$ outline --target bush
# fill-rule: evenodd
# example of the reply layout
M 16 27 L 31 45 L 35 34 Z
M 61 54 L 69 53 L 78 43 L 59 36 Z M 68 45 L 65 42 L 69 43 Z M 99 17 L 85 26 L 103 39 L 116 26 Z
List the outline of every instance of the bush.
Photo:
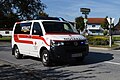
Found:
M 120 37 L 115 36 L 115 38 L 113 35 L 113 40 L 116 41 L 120 41 Z
M 0 41 L 11 41 L 11 37 L 2 37 L 1 39 L 0 37 Z
M 108 34 L 108 31 L 106 30 L 104 30 L 103 34 L 106 35 Z
M 109 45 L 109 37 L 101 36 L 89 36 L 87 37 L 90 45 Z M 112 43 L 113 43 L 113 42 L 112 41 Z

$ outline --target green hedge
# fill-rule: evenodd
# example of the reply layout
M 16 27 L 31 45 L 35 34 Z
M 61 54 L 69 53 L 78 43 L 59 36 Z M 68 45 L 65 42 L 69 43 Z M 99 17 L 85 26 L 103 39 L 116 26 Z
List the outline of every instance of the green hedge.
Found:
M 87 37 L 90 45 L 109 45 L 109 37 L 103 36 L 89 36 Z M 112 43 L 113 45 L 113 42 Z
M 120 37 L 114 36 L 111 38 L 115 41 L 120 41 Z
M 0 41 L 11 41 L 11 37 L 2 37 L 1 39 L 0 37 Z

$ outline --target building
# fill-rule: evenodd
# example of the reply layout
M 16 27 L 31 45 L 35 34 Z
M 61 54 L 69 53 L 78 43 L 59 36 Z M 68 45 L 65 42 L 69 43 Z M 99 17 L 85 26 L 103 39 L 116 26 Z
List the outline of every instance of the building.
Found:
M 88 18 L 87 27 L 88 32 L 90 32 L 90 35 L 103 35 L 103 31 L 105 30 L 101 27 L 101 24 L 105 22 L 106 19 L 104 18 Z

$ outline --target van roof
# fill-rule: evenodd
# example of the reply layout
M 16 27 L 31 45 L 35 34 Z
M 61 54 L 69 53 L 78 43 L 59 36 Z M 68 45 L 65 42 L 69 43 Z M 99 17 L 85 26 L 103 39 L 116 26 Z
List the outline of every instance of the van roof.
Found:
M 60 20 L 59 17 L 39 17 L 35 20 Z
M 16 22 L 17 24 L 21 23 L 32 22 L 37 22 L 50 21 L 60 22 L 62 21 L 54 20 L 25 20 L 27 21 Z M 62 22 L 64 22 L 63 20 Z

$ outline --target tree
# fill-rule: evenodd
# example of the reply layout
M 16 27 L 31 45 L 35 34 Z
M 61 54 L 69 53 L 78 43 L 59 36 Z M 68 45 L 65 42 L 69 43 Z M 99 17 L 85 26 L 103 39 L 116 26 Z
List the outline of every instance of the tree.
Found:
M 49 15 L 48 14 L 44 12 L 40 12 L 38 15 L 34 16 L 34 19 L 39 19 L 44 17 L 48 17 Z
M 17 16 L 17 15 L 11 13 L 10 12 L 8 16 L 4 16 L 4 14 L 1 18 L 0 16 L 0 28 L 12 28 L 15 22 L 19 20 Z
M 23 0 L 25 1 L 21 0 L 13 0 L 13 5 L 14 3 L 13 8 L 13 10 L 14 8 L 19 16 L 19 18 L 24 19 L 30 19 L 28 18 L 34 19 L 34 16 L 38 15 L 41 11 L 42 13 L 45 7 L 46 9 L 46 5 L 41 2 L 41 0 Z
M 101 23 L 101 26 L 103 29 L 107 29 L 108 31 L 109 27 L 108 29 L 109 25 L 109 24 L 107 20 L 108 16 L 107 15 L 103 23 Z
M 44 12 L 40 12 L 39 15 L 39 16 L 44 17 L 48 17 L 49 15 Z
M 11 21 L 10 23 L 12 22 L 15 23 L 13 22 L 19 19 L 20 20 L 32 19 L 35 19 L 35 16 L 39 15 L 40 12 L 43 12 L 46 7 L 47 6 L 40 1 L 42 0 L 0 0 L 0 25 L 2 23 L 6 23 L 4 21 L 8 22 Z M 1 26 L 3 26 L 7 25 L 5 24 L 3 25 Z
M 10 13 L 15 13 L 13 14 L 19 15 L 17 16 L 21 19 L 27 19 L 31 18 L 34 19 L 34 16 L 38 15 L 40 12 L 44 10 L 45 7 L 46 9 L 46 5 L 41 2 L 41 0 L 3 0 L 0 2 L 1 4 L 0 9 L 6 16 Z
M 84 22 L 84 18 L 82 16 L 80 17 L 76 17 L 75 20 L 76 24 L 76 28 L 82 31 L 84 30 L 85 26 Z

